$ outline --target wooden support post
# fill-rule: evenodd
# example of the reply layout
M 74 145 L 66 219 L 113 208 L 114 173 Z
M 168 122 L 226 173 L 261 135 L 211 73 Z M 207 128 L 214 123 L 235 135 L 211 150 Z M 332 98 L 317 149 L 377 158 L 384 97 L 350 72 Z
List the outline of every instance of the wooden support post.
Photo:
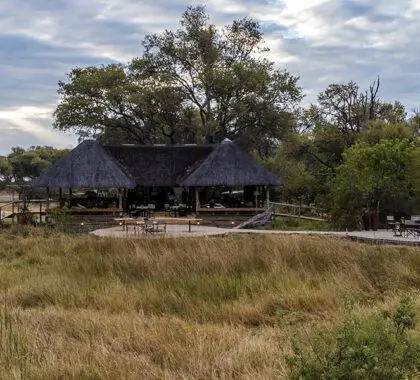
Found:
M 63 206 L 63 198 L 62 189 L 60 186 L 59 191 L 59 207 L 62 208 Z
M 128 189 L 124 189 L 124 193 L 123 208 L 124 212 L 127 212 L 128 210 Z
M 123 212 L 122 197 L 122 189 L 120 188 L 118 189 L 119 201 L 119 207 L 120 213 L 122 216 Z
M 71 208 L 72 196 L 72 188 L 69 188 L 69 208 Z
M 50 190 L 48 186 L 46 189 L 46 198 L 47 196 L 46 205 L 46 212 L 45 221 L 47 224 L 48 220 L 48 216 L 47 215 L 50 211 L 50 205 L 49 201 L 50 197 Z
M 267 210 L 270 206 L 270 190 L 268 186 L 266 188 L 266 196 Z
M 257 186 L 255 187 L 254 196 L 255 208 L 258 208 L 258 198 L 259 190 L 258 192 L 259 187 Z
M 199 207 L 200 209 L 199 195 L 198 188 L 196 187 L 194 188 L 195 192 L 195 205 L 196 209 L 195 210 L 197 214 L 198 212 Z
M 15 217 L 14 213 L 15 215 L 15 204 L 13 200 L 12 205 L 12 224 L 16 224 L 14 222 Z
M 41 224 L 42 220 L 42 201 L 40 201 L 40 206 L 39 213 L 40 211 L 39 221 Z

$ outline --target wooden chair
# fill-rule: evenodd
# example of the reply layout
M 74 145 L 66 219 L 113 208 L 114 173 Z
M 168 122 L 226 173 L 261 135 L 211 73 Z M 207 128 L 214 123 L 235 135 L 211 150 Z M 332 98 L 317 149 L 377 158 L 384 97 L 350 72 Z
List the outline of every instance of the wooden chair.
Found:
M 167 216 L 170 216 L 170 205 L 168 204 L 164 204 L 164 206 L 165 212 Z
M 387 226 L 387 230 L 392 229 L 396 228 L 395 227 L 396 222 L 394 216 L 392 215 L 387 215 L 386 218 Z
M 166 223 L 160 223 L 156 221 L 152 220 L 145 220 L 141 227 L 142 228 L 142 232 L 146 234 L 150 234 L 154 235 L 159 233 L 160 232 L 164 232 L 165 234 L 167 229 L 166 227 Z

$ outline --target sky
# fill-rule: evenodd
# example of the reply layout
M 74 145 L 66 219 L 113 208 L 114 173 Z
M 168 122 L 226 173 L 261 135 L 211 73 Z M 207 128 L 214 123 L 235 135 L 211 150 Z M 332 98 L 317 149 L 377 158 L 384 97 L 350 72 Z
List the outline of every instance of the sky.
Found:
M 142 53 L 141 42 L 146 34 L 177 28 L 181 15 L 189 5 L 206 5 L 212 23 L 220 27 L 244 16 L 252 17 L 260 22 L 263 28 L 267 45 L 271 50 L 268 55 L 277 65 L 300 77 L 300 84 L 304 90 L 306 103 L 315 102 L 317 94 L 331 83 L 346 83 L 352 80 L 365 89 L 379 75 L 381 79 L 381 99 L 388 101 L 400 100 L 409 111 L 420 108 L 420 96 L 417 90 L 420 83 L 420 21 L 420 0 L 210 0 L 204 1 L 152 0 L 0 0 L 0 154 L 5 154 L 14 146 L 50 145 L 62 148 L 77 145 L 77 137 L 55 131 L 52 127 L 53 119 L 52 114 L 58 102 L 57 84 L 73 68 L 127 61 Z

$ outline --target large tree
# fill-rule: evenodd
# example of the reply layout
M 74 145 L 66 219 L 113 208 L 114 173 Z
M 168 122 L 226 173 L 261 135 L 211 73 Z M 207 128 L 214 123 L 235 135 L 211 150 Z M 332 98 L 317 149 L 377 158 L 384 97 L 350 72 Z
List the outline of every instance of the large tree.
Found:
M 359 133 L 365 129 L 368 124 L 373 121 L 380 120 L 392 124 L 404 123 L 406 118 L 406 112 L 404 107 L 400 102 L 390 103 L 381 101 L 379 96 L 380 82 L 379 78 L 371 84 L 368 89 L 364 91 L 360 89 L 359 85 L 352 81 L 346 84 L 331 84 L 323 91 L 318 96 L 318 103 L 310 106 L 304 113 L 302 124 L 308 128 L 316 132 L 317 128 L 322 128 L 329 125 L 337 129 L 342 135 L 347 147 L 351 146 L 355 141 Z
M 297 78 L 286 71 L 275 68 L 274 63 L 262 57 L 266 50 L 260 25 L 255 21 L 247 18 L 235 21 L 221 31 L 209 22 L 209 18 L 203 7 L 190 7 L 183 15 L 180 29 L 146 36 L 143 43 L 144 54 L 127 65 L 114 65 L 102 67 L 76 68 L 68 76 L 66 81 L 59 83 L 60 103 L 55 112 L 55 127 L 64 130 L 74 130 L 82 138 L 93 135 L 118 142 L 152 143 L 157 142 L 217 142 L 226 137 L 236 140 L 250 150 L 257 150 L 262 154 L 267 154 L 295 125 L 294 113 L 302 97 Z

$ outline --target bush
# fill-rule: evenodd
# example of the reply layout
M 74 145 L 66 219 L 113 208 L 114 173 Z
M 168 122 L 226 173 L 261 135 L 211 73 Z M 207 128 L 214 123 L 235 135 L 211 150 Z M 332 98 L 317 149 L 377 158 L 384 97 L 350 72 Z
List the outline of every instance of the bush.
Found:
M 319 331 L 312 337 L 307 345 L 295 342 L 293 346 L 294 355 L 287 360 L 290 366 L 290 378 L 302 380 L 307 379 L 386 379 L 391 380 L 420 378 L 420 338 L 408 331 L 414 327 L 415 314 L 413 300 L 407 297 L 401 300 L 395 311 L 384 311 L 364 320 L 356 315 L 352 303 L 347 303 L 343 323 L 339 328 L 330 332 Z
M 362 225 L 362 217 L 368 213 L 384 212 L 388 210 L 410 214 L 417 195 L 417 187 L 415 180 L 418 176 L 418 170 L 420 158 L 420 150 L 408 140 L 395 141 L 391 140 L 384 140 L 372 146 L 365 142 L 360 142 L 347 149 L 343 155 L 344 162 L 337 170 L 337 174 L 331 183 L 330 204 L 332 222 L 339 228 L 359 229 Z

